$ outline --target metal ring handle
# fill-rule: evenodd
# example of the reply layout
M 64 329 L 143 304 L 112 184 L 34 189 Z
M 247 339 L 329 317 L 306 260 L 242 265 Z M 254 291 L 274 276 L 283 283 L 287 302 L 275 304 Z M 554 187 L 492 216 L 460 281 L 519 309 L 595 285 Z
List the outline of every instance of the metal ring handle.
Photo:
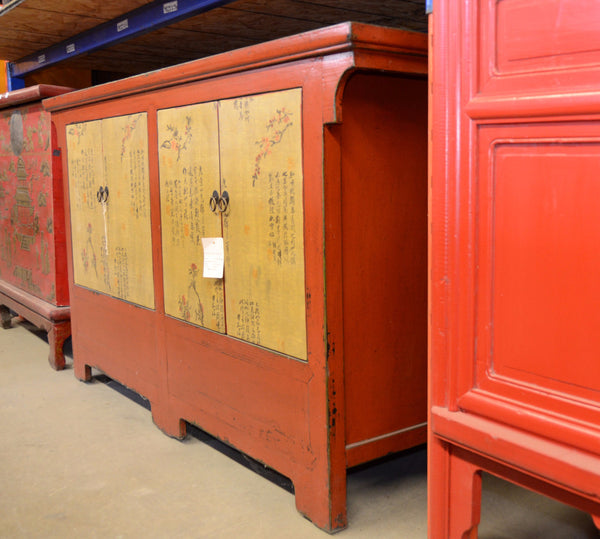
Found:
M 227 191 L 223 191 L 218 203 L 218 208 L 221 213 L 225 212 L 228 209 L 229 205 L 229 196 Z
M 102 186 L 98 189 L 97 194 L 97 199 L 99 203 L 106 203 L 108 199 L 109 191 L 108 186 Z
M 216 212 L 219 202 L 219 195 L 218 191 L 214 190 L 212 195 L 209 200 L 209 206 L 212 212 Z

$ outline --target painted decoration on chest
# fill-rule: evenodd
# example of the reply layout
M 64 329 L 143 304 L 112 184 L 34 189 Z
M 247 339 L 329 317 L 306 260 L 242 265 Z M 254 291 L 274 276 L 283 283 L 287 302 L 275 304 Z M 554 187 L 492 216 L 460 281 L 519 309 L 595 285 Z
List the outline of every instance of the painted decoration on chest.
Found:
M 52 278 L 47 278 L 53 273 L 55 255 L 52 238 L 54 227 L 53 207 L 48 202 L 51 179 L 50 123 L 49 114 L 42 110 L 38 103 L 15 110 L 2 111 L 0 119 L 0 222 L 2 229 L 0 236 L 0 278 L 46 301 L 55 301 L 55 291 Z

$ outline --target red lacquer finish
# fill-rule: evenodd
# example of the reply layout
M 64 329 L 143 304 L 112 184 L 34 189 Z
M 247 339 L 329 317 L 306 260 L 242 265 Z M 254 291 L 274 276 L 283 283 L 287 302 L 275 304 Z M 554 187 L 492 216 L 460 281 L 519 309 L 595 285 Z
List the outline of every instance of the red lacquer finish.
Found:
M 430 21 L 431 54 L 430 265 L 430 439 L 429 522 L 431 538 L 477 537 L 482 469 L 591 513 L 597 524 L 600 510 L 600 366 L 597 360 L 600 289 L 595 276 L 600 266 L 599 185 L 600 139 L 597 81 L 600 77 L 600 8 L 594 3 L 555 1 L 438 0 Z
M 155 309 L 145 309 L 74 285 L 71 248 L 69 202 L 66 196 L 75 375 L 88 379 L 92 365 L 149 398 L 155 424 L 174 437 L 184 437 L 188 421 L 293 479 L 298 510 L 327 532 L 346 527 L 346 468 L 425 442 L 426 430 L 426 325 L 427 135 L 426 38 L 422 35 L 349 23 L 209 58 L 45 101 L 56 124 L 61 148 L 66 146 L 65 127 L 71 123 L 147 111 L 148 128 Z M 291 88 L 302 89 L 302 124 L 305 305 L 308 360 L 304 362 L 164 315 L 160 190 L 157 143 L 157 110 Z
M 62 165 L 60 155 L 56 148 L 56 134 L 51 126 L 50 113 L 43 110 L 41 99 L 69 92 L 69 88 L 41 85 L 10 92 L 0 96 L 0 305 L 4 328 L 10 327 L 10 309 L 47 331 L 50 345 L 49 362 L 56 369 L 64 368 L 63 342 L 69 335 L 69 302 L 67 276 L 62 183 Z

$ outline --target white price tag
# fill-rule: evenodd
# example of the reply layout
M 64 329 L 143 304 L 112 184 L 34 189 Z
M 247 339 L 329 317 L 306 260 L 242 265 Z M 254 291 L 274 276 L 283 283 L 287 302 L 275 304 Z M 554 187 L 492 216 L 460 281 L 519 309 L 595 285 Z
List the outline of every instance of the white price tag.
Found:
M 202 243 L 204 251 L 204 259 L 203 278 L 215 278 L 219 279 L 223 278 L 224 258 L 224 249 L 223 238 L 219 237 L 220 238 L 202 238 Z

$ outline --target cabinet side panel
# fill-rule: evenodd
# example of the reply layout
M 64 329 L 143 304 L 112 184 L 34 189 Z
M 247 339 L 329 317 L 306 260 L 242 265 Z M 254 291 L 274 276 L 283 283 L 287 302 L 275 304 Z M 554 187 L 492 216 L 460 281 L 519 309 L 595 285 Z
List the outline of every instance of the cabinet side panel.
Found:
M 222 101 L 219 114 L 221 151 L 222 191 L 228 191 L 230 198 L 229 210 L 224 215 L 225 265 L 227 328 L 228 334 L 304 360 L 307 358 L 305 308 L 303 220 L 302 123 L 301 90 L 295 89 Z
M 349 80 L 343 97 L 342 156 L 343 295 L 346 414 L 346 443 L 358 445 L 408 429 L 406 436 L 411 437 L 411 429 L 423 427 L 426 420 L 427 340 L 427 81 L 368 74 L 358 74 Z M 413 440 L 408 445 L 425 441 L 422 435 Z M 402 441 L 398 438 L 395 450 L 404 449 Z M 386 446 L 386 453 L 395 449 Z
M 108 223 L 108 242 L 107 249 L 109 254 L 110 274 L 109 286 L 113 296 L 150 308 L 154 308 L 154 296 L 149 192 L 147 114 L 142 113 L 104 119 L 102 124 L 103 150 L 106 184 L 109 188 L 109 193 L 106 203 L 101 206 Z
M 102 208 L 97 199 L 96 194 L 100 186 L 105 184 L 102 163 L 102 122 L 100 120 L 68 125 L 66 129 L 68 160 L 69 193 L 71 224 L 73 270 L 75 284 L 105 293 L 109 293 L 109 277 L 108 254 L 106 250 L 106 227 Z
M 160 185 L 165 311 L 170 316 L 221 332 L 225 330 L 223 280 L 203 278 L 204 255 L 201 238 L 222 236 L 221 216 L 218 210 L 211 211 L 209 200 L 214 190 L 220 193 L 217 103 L 212 102 L 158 111 L 158 132 Z

